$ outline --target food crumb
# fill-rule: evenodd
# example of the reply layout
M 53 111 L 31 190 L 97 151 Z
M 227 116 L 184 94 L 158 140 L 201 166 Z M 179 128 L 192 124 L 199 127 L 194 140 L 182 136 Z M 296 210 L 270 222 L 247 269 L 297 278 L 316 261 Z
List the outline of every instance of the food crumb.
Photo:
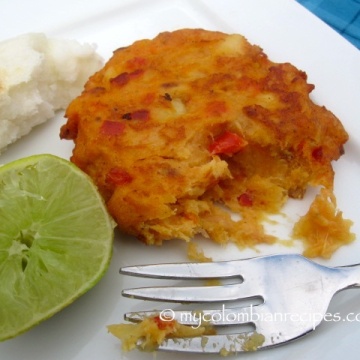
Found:
M 156 351 L 160 344 L 165 340 L 169 338 L 188 338 L 214 334 L 215 332 L 214 328 L 210 326 L 200 326 L 195 328 L 193 327 L 181 324 L 175 320 L 164 321 L 159 315 L 156 316 L 146 317 L 140 323 L 126 324 L 115 324 L 107 326 L 109 332 L 113 335 L 121 340 L 122 344 L 122 351 L 127 352 L 136 349 L 149 352 Z
M 293 236 L 302 239 L 305 245 L 305 249 L 303 255 L 310 258 L 319 257 L 329 259 L 336 250 L 342 246 L 350 243 L 355 240 L 355 234 L 350 232 L 350 228 L 354 222 L 343 218 L 343 213 L 337 209 L 336 199 L 332 191 L 324 188 L 322 188 L 320 192 L 315 198 L 308 211 L 294 226 Z
M 189 259 L 193 261 L 204 262 L 211 262 L 213 261 L 211 257 L 207 257 L 204 253 L 202 249 L 199 249 L 198 245 L 193 242 L 189 242 L 188 244 L 187 251 L 187 255 Z

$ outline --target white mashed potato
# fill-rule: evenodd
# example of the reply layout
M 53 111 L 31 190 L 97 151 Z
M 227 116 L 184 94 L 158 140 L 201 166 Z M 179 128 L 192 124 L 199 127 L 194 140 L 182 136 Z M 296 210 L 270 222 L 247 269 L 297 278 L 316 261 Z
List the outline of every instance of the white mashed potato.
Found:
M 44 122 L 53 117 L 56 111 L 67 107 L 71 100 L 80 94 L 87 79 L 103 66 L 103 60 L 96 52 L 94 46 L 87 44 L 82 45 L 72 40 L 64 40 L 48 38 L 43 34 L 37 33 L 30 33 L 0 43 L 0 153 L 10 144 L 30 132 L 33 127 Z

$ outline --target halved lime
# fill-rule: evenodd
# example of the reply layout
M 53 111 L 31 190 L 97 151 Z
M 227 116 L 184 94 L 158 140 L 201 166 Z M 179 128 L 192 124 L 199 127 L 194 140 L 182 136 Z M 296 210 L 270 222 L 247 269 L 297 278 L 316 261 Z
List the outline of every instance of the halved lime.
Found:
M 12 338 L 51 316 L 68 305 L 95 285 L 107 270 L 112 252 L 114 222 L 108 214 L 102 199 L 89 177 L 69 161 L 51 155 L 43 154 L 21 159 L 0 167 L 0 340 Z

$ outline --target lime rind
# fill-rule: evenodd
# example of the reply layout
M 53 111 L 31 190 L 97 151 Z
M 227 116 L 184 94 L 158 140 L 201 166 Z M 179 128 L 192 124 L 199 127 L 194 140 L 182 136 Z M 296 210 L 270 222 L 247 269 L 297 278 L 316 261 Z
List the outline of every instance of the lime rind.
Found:
M 0 340 L 9 339 L 27 330 L 56 313 L 92 288 L 101 278 L 108 268 L 112 253 L 114 222 L 107 212 L 104 202 L 90 178 L 73 164 L 56 156 L 44 154 L 25 158 L 0 167 L 0 329 Z

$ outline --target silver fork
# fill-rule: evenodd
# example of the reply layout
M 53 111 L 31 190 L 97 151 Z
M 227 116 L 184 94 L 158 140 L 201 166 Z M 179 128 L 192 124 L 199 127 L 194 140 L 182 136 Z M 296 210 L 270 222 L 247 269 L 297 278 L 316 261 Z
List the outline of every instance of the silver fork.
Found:
M 201 353 L 236 353 L 249 350 L 248 344 L 255 334 L 261 334 L 262 341 L 255 345 L 256 349 L 264 349 L 288 343 L 313 331 L 323 320 L 333 295 L 341 290 L 360 286 L 360 264 L 343 267 L 325 267 L 298 255 L 272 255 L 241 260 L 199 263 L 162 264 L 122 267 L 119 272 L 128 275 L 156 278 L 185 279 L 238 279 L 236 283 L 213 286 L 147 287 L 123 290 L 122 294 L 127 297 L 184 303 L 215 303 L 215 308 L 200 312 L 177 310 L 132 312 L 125 314 L 125 320 L 137 322 L 145 317 L 160 313 L 164 321 L 174 319 L 184 324 L 196 327 L 203 321 L 205 325 L 226 326 L 245 324 L 252 324 L 256 329 L 248 332 L 237 332 L 229 334 L 211 335 L 204 337 L 167 339 L 160 345 L 159 350 Z M 224 303 L 260 297 L 262 304 L 226 308 Z

